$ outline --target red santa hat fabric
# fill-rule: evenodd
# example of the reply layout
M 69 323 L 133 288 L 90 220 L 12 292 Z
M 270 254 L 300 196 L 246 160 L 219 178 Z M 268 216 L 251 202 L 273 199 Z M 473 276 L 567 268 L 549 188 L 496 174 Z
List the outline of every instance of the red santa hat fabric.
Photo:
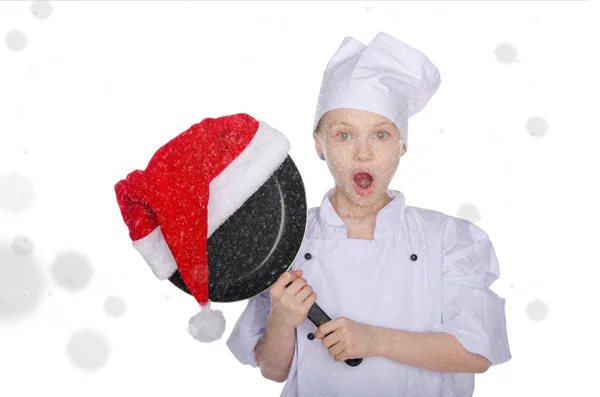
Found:
M 203 310 L 190 320 L 191 332 L 194 337 L 203 342 L 211 342 L 220 338 L 224 332 L 225 322 L 221 312 L 210 309 L 208 282 L 208 268 L 207 239 L 264 184 L 283 162 L 288 155 L 290 144 L 285 136 L 264 122 L 257 120 L 247 114 L 241 113 L 217 118 L 206 118 L 174 138 L 158 150 L 149 162 L 145 170 L 135 170 L 115 185 L 117 201 L 134 248 L 140 253 L 158 279 L 167 279 L 177 270 L 191 293 Z

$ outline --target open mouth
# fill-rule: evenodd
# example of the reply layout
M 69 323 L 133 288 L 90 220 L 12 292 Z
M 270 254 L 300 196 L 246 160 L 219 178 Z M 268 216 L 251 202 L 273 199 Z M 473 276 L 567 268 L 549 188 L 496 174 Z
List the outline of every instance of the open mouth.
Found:
M 353 178 L 356 190 L 359 195 L 364 196 L 371 194 L 373 190 L 374 178 L 372 174 L 367 171 L 363 170 L 359 170 L 354 173 Z

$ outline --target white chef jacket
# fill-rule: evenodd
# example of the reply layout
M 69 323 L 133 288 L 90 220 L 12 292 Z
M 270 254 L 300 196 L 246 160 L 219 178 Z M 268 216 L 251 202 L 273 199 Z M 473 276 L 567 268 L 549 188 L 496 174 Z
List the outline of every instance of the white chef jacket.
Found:
M 405 205 L 404 195 L 400 191 L 387 190 L 393 200 L 377 214 L 374 240 L 348 239 L 346 227 L 331 205 L 330 198 L 334 192 L 332 188 L 324 197 L 321 206 L 309 209 L 306 235 L 292 268 L 303 270 L 303 276 L 318 295 L 317 303 L 332 319 L 343 316 L 369 325 L 421 332 L 446 332 L 455 336 L 468 351 L 485 356 L 494 366 L 511 359 L 506 329 L 505 300 L 488 288 L 499 276 L 499 266 L 492 243 L 485 232 L 471 222 L 431 210 Z M 317 331 L 315 325 L 307 319 L 296 328 L 295 350 L 290 370 L 281 397 L 315 397 L 348 396 L 396 397 L 401 396 L 471 397 L 474 389 L 474 374 L 442 373 L 411 366 L 381 357 L 366 357 L 358 367 L 352 367 L 342 362 L 336 362 L 318 338 L 310 339 L 306 336 Z M 267 291 L 250 299 L 227 341 L 227 346 L 241 363 L 258 367 L 253 349 L 265 331 L 270 307 L 270 295 Z

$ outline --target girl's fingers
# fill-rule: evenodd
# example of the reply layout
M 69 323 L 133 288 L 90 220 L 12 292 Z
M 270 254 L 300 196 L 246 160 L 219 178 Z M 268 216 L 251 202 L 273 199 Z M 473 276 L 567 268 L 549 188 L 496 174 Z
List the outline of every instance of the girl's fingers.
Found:
M 312 287 L 309 286 L 309 285 L 305 285 L 295 296 L 295 298 L 301 302 L 301 303 L 305 301 L 312 293 L 313 292 Z
M 285 293 L 291 294 L 291 296 L 295 296 L 303 287 L 307 285 L 307 281 L 302 278 L 298 278 L 292 282 L 286 289 Z
M 345 351 L 345 347 L 343 342 L 339 340 L 334 340 L 336 341 L 327 341 L 328 343 L 327 349 L 329 350 L 330 355 L 334 356 L 334 357 L 339 355 L 343 353 Z M 325 343 L 326 337 L 323 342 Z
M 336 355 L 340 353 L 343 349 L 341 346 L 340 341 L 340 337 L 339 333 L 335 332 L 332 332 L 325 336 L 324 335 L 322 342 L 323 346 L 329 349 L 333 347 L 333 346 L 337 344 L 337 350 L 338 348 Z
M 287 285 L 298 279 L 298 277 L 295 273 L 291 271 L 286 271 L 288 272 L 283 273 L 275 283 L 272 287 L 271 289 L 279 292 L 283 292 L 286 289 Z
M 310 310 L 310 309 L 317 299 L 317 293 L 313 291 L 306 299 L 302 304 L 306 310 Z

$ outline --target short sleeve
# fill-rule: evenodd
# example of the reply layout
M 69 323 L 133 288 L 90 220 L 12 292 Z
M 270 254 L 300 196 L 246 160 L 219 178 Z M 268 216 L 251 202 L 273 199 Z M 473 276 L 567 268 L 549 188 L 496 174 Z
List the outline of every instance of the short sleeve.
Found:
M 237 321 L 226 343 L 229 349 L 242 364 L 249 365 L 256 368 L 258 365 L 255 354 L 255 348 L 258 342 L 265 333 L 267 321 L 270 311 L 270 292 L 266 291 L 249 299 L 246 307 Z
M 455 336 L 467 351 L 486 357 L 493 366 L 511 360 L 507 332 L 505 310 L 505 301 L 489 288 L 500 277 L 499 265 L 493 245 L 486 233 L 471 222 L 451 217 L 445 227 L 443 239 L 442 312 L 442 330 Z

